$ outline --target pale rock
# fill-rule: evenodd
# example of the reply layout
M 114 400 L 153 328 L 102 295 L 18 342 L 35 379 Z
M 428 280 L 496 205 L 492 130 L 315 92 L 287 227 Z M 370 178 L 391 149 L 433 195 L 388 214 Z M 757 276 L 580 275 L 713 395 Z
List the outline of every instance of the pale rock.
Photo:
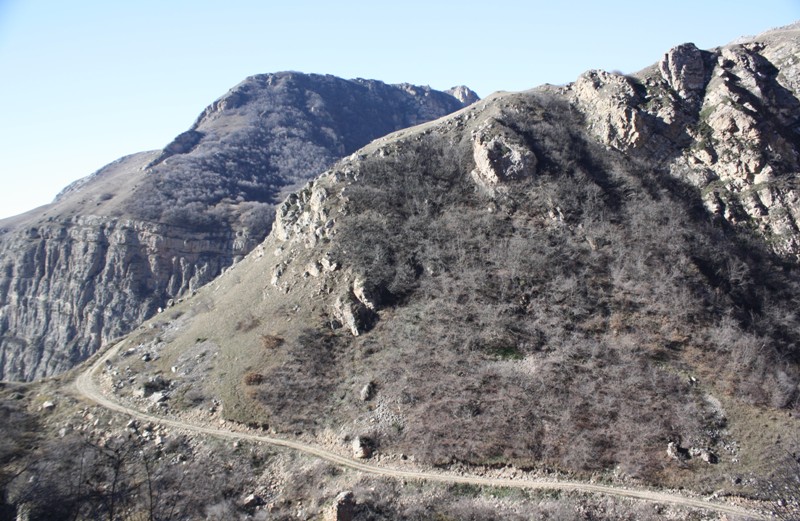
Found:
M 625 76 L 598 70 L 592 70 L 583 74 L 570 87 L 569 92 L 583 113 L 589 130 L 601 142 L 616 149 L 625 150 L 639 146 L 647 136 L 649 131 L 645 123 L 645 118 L 637 107 L 640 97 L 631 79 Z
M 331 272 L 335 271 L 339 268 L 339 264 L 327 255 L 320 259 L 320 263 L 323 269 L 327 272 Z
M 669 442 L 667 448 L 666 452 L 669 457 L 678 461 L 685 461 L 689 459 L 690 455 L 688 450 L 679 446 L 679 444 L 675 442 Z
M 372 311 L 376 311 L 380 302 L 380 298 L 377 290 L 362 277 L 357 277 L 353 283 L 353 294 L 357 300 L 361 302 L 366 308 Z
M 493 190 L 498 184 L 530 177 L 536 174 L 537 159 L 535 155 L 515 133 L 498 122 L 494 121 L 486 124 L 472 135 L 473 155 L 475 168 L 472 172 L 472 176 L 478 184 L 486 189 Z
M 374 382 L 370 381 L 362 387 L 359 393 L 359 397 L 361 401 L 365 402 L 370 400 L 373 396 L 375 390 L 375 386 Z
M 242 505 L 246 508 L 251 509 L 264 504 L 264 502 L 262 498 L 254 493 L 252 493 L 243 498 Z
M 358 459 L 367 459 L 371 457 L 373 450 L 371 441 L 369 438 L 362 436 L 356 436 L 352 442 L 352 446 L 353 456 Z
M 451 95 L 461 102 L 465 106 L 470 105 L 480 100 L 479 96 L 472 90 L 465 86 L 461 85 L 462 86 L 457 86 L 447 90 L 445 92 Z
M 346 294 L 337 297 L 333 306 L 332 314 L 335 319 L 339 321 L 342 325 L 350 330 L 353 336 L 358 336 L 363 332 L 370 328 L 375 318 L 375 314 L 353 295 L 352 290 Z
M 667 52 L 659 64 L 659 69 L 663 78 L 670 86 L 676 92 L 684 99 L 695 99 L 699 97 L 705 86 L 705 67 L 702 52 L 693 43 L 687 43 L 676 47 Z
M 327 509 L 324 515 L 324 521 L 353 521 L 355 502 L 353 492 L 345 491 L 339 494 L 335 499 L 333 505 Z

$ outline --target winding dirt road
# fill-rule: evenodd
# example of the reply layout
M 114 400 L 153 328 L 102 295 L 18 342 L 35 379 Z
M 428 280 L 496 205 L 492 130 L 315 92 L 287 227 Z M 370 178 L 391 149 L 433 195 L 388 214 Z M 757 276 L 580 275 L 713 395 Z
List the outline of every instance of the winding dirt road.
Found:
M 345 457 L 316 446 L 264 435 L 229 431 L 172 420 L 148 414 L 125 406 L 104 395 L 92 377 L 98 369 L 118 351 L 120 343 L 109 349 L 76 378 L 75 385 L 80 394 L 101 406 L 131 417 L 175 428 L 223 438 L 261 442 L 298 451 L 344 467 L 371 474 L 393 478 L 457 484 L 528 489 L 544 489 L 593 493 L 706 510 L 743 518 L 768 521 L 770 517 L 732 505 L 700 499 L 643 489 L 626 488 L 573 481 L 537 481 L 525 479 L 490 478 L 478 476 L 455 475 L 394 469 L 366 463 Z

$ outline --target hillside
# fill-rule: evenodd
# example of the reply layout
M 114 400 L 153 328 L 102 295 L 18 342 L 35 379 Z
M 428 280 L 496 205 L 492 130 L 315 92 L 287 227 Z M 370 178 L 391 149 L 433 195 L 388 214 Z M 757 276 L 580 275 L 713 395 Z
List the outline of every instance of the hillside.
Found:
M 443 116 L 478 98 L 464 86 L 453 90 L 451 94 L 405 84 L 389 85 L 373 80 L 345 80 L 335 77 L 287 72 L 249 77 L 207 108 L 189 129 L 161 150 L 126 156 L 64 189 L 54 203 L 13 218 L 0 221 L 0 380 L 27 380 L 62 372 L 89 356 L 106 342 L 127 332 L 164 306 L 207 283 L 261 242 L 270 229 L 277 203 L 337 160 L 385 133 Z
M 798 410 L 798 275 L 796 262 L 797 140 L 786 110 L 798 69 L 775 58 L 798 53 L 796 30 L 767 34 L 760 41 L 703 52 L 688 44 L 669 51 L 657 66 L 628 77 L 593 71 L 567 87 L 545 87 L 522 93 L 496 95 L 443 120 L 381 138 L 331 170 L 282 203 L 270 237 L 234 269 L 127 340 L 133 348 L 159 355 L 156 363 L 115 362 L 145 379 L 162 369 L 177 403 L 219 400 L 224 418 L 267 426 L 279 433 L 341 438 L 366 437 L 384 453 L 409 455 L 426 464 L 545 466 L 576 472 L 618 470 L 632 476 L 666 484 L 675 480 L 675 465 L 663 457 L 668 444 L 707 449 L 724 461 L 718 467 L 696 462 L 697 473 L 714 475 L 732 459 L 759 459 L 763 439 L 749 447 L 732 435 L 734 411 L 754 406 Z M 370 400 L 358 398 L 366 386 Z
M 381 137 L 340 161 L 280 203 L 269 236 L 221 276 L 145 322 L 96 363 L 65 396 L 60 380 L 16 391 L 29 410 L 41 407 L 44 424 L 75 444 L 84 436 L 103 448 L 138 444 L 153 452 L 166 482 L 181 468 L 203 500 L 176 499 L 201 518 L 315 518 L 342 519 L 710 519 L 686 503 L 645 503 L 568 493 L 554 484 L 549 493 L 473 485 L 477 481 L 396 479 L 400 471 L 462 477 L 500 478 L 544 484 L 566 477 L 585 483 L 661 491 L 756 512 L 760 508 L 794 519 L 799 511 L 800 393 L 800 286 L 798 221 L 800 26 L 791 26 L 709 51 L 687 43 L 670 50 L 653 66 L 630 76 L 591 70 L 569 85 L 495 94 L 443 118 Z M 11 497 L 41 498 L 47 489 L 70 495 L 41 465 L 11 484 Z M 142 411 L 133 419 L 81 404 L 91 377 L 116 411 Z M 308 456 L 322 453 L 391 470 L 379 478 Z M 289 453 L 267 444 L 267 435 L 285 441 L 279 445 L 322 449 Z M 108 512 L 100 500 L 80 506 Z

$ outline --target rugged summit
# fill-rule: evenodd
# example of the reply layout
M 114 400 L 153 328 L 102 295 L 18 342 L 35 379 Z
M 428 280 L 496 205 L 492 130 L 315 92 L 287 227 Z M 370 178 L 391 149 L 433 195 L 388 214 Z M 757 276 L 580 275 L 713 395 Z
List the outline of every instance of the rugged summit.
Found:
M 358 457 L 410 458 L 424 465 L 553 469 L 574 473 L 606 472 L 654 483 L 683 485 L 694 479 L 715 490 L 730 486 L 730 474 L 768 472 L 772 458 L 795 442 L 772 443 L 785 428 L 796 429 L 800 398 L 800 320 L 796 313 L 800 284 L 797 262 L 798 78 L 799 30 L 786 28 L 745 43 L 702 52 L 689 43 L 673 49 L 656 65 L 630 77 L 592 70 L 570 85 L 494 95 L 448 117 L 377 139 L 288 197 L 279 207 L 272 234 L 246 258 L 209 285 L 130 336 L 106 373 L 108 387 L 143 407 L 137 388 L 160 371 L 171 375 L 166 410 L 213 410 L 225 418 L 350 451 Z M 761 422 L 761 410 L 774 411 L 773 418 Z
M 127 156 L 68 186 L 51 205 L 0 222 L 0 379 L 31 379 L 60 372 L 86 358 L 108 340 L 124 334 L 158 310 L 213 279 L 263 240 L 271 225 L 276 203 L 337 160 L 385 133 L 447 115 L 475 99 L 474 93 L 460 86 L 453 95 L 414 85 L 388 85 L 378 81 L 284 72 L 250 77 L 205 109 L 193 126 L 161 150 Z

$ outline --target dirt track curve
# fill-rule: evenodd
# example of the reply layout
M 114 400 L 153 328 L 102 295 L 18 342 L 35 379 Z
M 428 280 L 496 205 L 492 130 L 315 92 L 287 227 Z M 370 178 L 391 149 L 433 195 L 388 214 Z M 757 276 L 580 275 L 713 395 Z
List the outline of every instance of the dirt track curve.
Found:
M 522 479 L 493 478 L 400 470 L 366 463 L 339 455 L 319 447 L 289 440 L 256 434 L 228 431 L 159 417 L 126 407 L 103 394 L 93 379 L 94 373 L 120 348 L 118 344 L 109 349 L 76 378 L 75 385 L 80 394 L 103 407 L 135 418 L 176 428 L 228 439 L 256 441 L 299 451 L 344 467 L 375 475 L 404 479 L 483 486 L 531 489 L 543 489 L 586 492 L 700 509 L 736 516 L 746 519 L 767 520 L 771 518 L 759 513 L 723 503 L 642 489 L 626 488 L 573 481 L 538 481 Z

